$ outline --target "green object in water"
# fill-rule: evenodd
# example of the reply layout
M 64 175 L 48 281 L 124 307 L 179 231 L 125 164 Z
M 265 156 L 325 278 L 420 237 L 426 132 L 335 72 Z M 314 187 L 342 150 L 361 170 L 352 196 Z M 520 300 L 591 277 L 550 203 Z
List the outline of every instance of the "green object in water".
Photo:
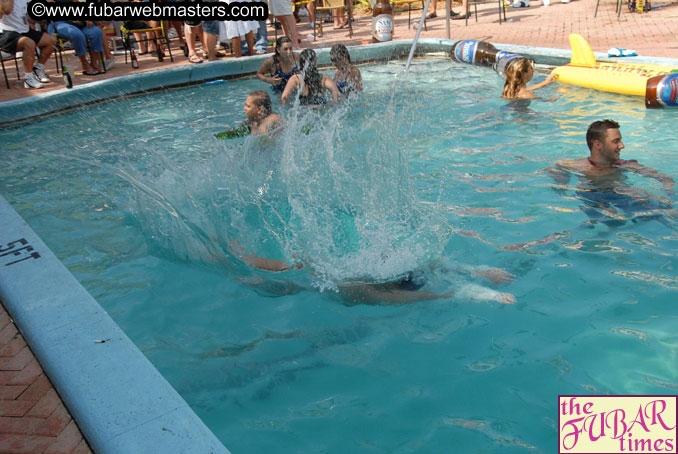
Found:
M 229 139 L 247 136 L 251 133 L 251 129 L 249 125 L 244 123 L 224 131 L 215 134 L 215 138 L 225 139 Z
M 309 135 L 311 130 L 311 129 L 310 125 L 305 125 L 301 127 L 301 133 L 306 134 L 304 135 Z

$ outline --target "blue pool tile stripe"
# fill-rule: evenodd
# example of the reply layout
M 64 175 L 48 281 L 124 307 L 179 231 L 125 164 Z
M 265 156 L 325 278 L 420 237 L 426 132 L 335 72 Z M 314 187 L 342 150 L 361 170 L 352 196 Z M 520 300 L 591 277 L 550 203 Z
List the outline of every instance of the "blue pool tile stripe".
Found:
M 79 283 L 15 211 L 4 198 L 0 196 L 0 297 L 90 444 L 96 454 L 163 453 L 228 453 L 228 451 L 86 290 Z

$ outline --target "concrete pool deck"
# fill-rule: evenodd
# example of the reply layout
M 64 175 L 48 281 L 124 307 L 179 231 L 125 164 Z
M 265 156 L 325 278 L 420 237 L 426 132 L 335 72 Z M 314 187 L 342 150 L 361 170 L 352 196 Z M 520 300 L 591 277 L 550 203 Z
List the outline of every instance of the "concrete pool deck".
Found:
M 575 0 L 567 5 L 556 1 L 546 8 L 536 1 L 531 8 L 514 9 L 509 7 L 508 18 L 512 21 L 500 25 L 493 4 L 480 5 L 477 24 L 471 19 L 467 28 L 462 21 L 452 21 L 451 39 L 481 39 L 497 43 L 553 48 L 569 50 L 567 35 L 572 32 L 581 33 L 588 39 L 595 51 L 604 52 L 610 47 L 634 48 L 641 56 L 678 57 L 678 1 L 653 2 L 654 10 L 646 14 L 629 13 L 625 7 L 618 19 L 614 10 L 614 2 L 602 2 L 598 16 L 594 19 L 595 0 Z M 0 380 L 0 452 L 89 452 L 89 447 L 75 433 L 70 417 L 55 435 L 54 445 L 42 440 L 31 448 L 28 443 L 22 447 L 9 448 L 9 440 L 17 439 L 17 432 L 23 432 L 24 436 L 41 436 L 33 413 L 17 411 L 11 416 L 7 409 L 18 405 L 9 402 L 20 401 L 23 393 L 28 393 L 34 383 L 47 390 L 43 397 L 48 395 L 51 403 L 55 393 L 45 386 L 46 379 L 34 374 L 37 364 L 28 355 L 23 347 L 10 356 L 9 352 L 21 345 L 20 335 L 12 331 L 12 324 L 0 313 L 0 328 L 13 344 L 0 359 L 5 368 L 0 368 L 0 376 L 18 376 L 20 371 L 6 368 L 17 368 L 20 363 L 30 369 L 33 379 L 30 384 L 18 384 L 9 380 Z M 140 71 L 134 71 L 119 58 L 118 64 L 109 74 L 90 78 L 80 76 L 75 83 L 80 84 L 140 72 L 186 65 L 186 58 L 176 48 L 175 63 L 160 63 L 147 56 L 142 58 Z M 349 40 L 346 31 L 327 29 L 324 37 L 313 43 L 313 47 L 326 47 L 338 42 L 355 45 L 369 39 L 370 19 L 366 17 L 357 20 L 353 39 Z M 9 76 L 14 84 L 11 90 L 0 89 L 0 101 L 9 101 L 63 87 L 62 79 L 54 74 L 54 65 L 50 63 L 50 71 L 54 81 L 42 90 L 26 90 L 16 82 L 13 66 L 9 64 Z M 428 38 L 445 38 L 445 18 L 440 16 L 427 22 L 428 29 L 422 36 Z M 414 38 L 414 20 L 411 29 L 407 29 L 407 12 L 396 17 L 396 39 Z M 48 417 L 63 415 L 63 405 L 57 404 Z M 440 2 L 438 12 L 444 12 L 444 4 Z M 308 34 L 310 30 L 301 28 L 301 34 Z M 26 407 L 27 402 L 17 406 Z M 412 13 L 419 16 L 421 11 Z M 25 389 L 15 388 L 26 385 Z

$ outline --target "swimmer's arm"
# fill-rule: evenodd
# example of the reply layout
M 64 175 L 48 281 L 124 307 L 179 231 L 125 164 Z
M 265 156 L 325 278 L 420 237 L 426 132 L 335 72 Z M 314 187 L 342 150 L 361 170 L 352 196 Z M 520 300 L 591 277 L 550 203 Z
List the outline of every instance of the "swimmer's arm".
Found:
M 553 188 L 557 190 L 562 189 L 563 186 L 567 186 L 570 180 L 571 173 L 564 166 L 557 162 L 553 167 L 550 167 L 545 170 L 553 180 L 557 183 L 559 187 Z
M 296 74 L 289 79 L 283 92 L 281 98 L 283 104 L 288 104 L 291 94 L 297 87 L 299 83 L 299 76 Z
M 324 75 L 323 76 L 323 86 L 331 92 L 334 102 L 338 102 L 337 101 L 339 97 L 339 93 L 338 89 L 334 80 Z
M 269 58 L 264 61 L 257 72 L 257 77 L 262 81 L 266 83 L 273 84 L 281 80 L 279 78 L 275 78 L 270 75 L 273 62 L 273 58 Z
M 354 85 L 356 89 L 356 90 L 361 91 L 363 90 L 362 79 L 361 74 L 359 69 L 354 67 L 354 73 L 353 71 L 354 79 Z
M 541 82 L 530 87 L 527 87 L 527 90 L 532 91 L 537 90 L 554 82 L 556 78 L 555 74 L 552 73 L 547 76 L 545 80 Z
M 656 169 L 648 167 L 636 162 L 628 163 L 623 167 L 645 177 L 652 178 L 662 183 L 664 191 L 670 194 L 674 194 L 675 181 L 673 178 L 656 170 Z
M 256 268 L 268 271 L 276 272 L 287 271 L 291 269 L 289 265 L 282 261 L 273 259 L 268 259 L 254 255 L 255 254 L 249 254 L 242 257 L 245 262 L 249 265 Z

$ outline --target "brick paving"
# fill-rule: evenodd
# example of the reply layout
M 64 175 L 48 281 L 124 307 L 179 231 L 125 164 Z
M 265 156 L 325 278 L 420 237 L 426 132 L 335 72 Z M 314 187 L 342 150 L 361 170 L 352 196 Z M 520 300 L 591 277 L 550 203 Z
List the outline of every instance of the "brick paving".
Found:
M 0 304 L 0 454 L 91 454 L 92 452 L 69 413 L 5 309 Z
M 472 16 L 467 26 L 461 21 L 451 21 L 450 39 L 478 39 L 497 43 L 566 49 L 570 49 L 568 35 L 573 32 L 583 35 L 590 43 L 594 51 L 605 52 L 612 47 L 632 49 L 645 56 L 678 58 L 678 0 L 652 0 L 653 10 L 644 14 L 632 13 L 624 4 L 620 18 L 616 13 L 616 0 L 600 0 L 598 15 L 594 17 L 597 0 L 573 0 L 566 5 L 559 0 L 551 0 L 551 6 L 542 6 L 541 0 L 531 0 L 531 6 L 527 8 L 508 7 L 507 22 L 499 23 L 496 2 L 478 5 L 478 21 Z M 162 64 L 149 55 L 139 56 L 140 67 L 136 71 L 119 56 L 117 65 L 106 74 L 95 76 L 86 76 L 79 74 L 80 64 L 71 52 L 66 54 L 68 66 L 77 71 L 73 82 L 77 85 L 131 73 L 189 64 L 178 46 L 178 40 L 174 39 L 172 48 L 175 61 L 171 63 L 167 57 Z M 356 11 L 356 20 L 354 24 L 354 36 L 350 40 L 346 30 L 334 30 L 330 24 L 326 24 L 324 36 L 314 42 L 302 41 L 303 47 L 327 47 L 340 42 L 350 45 L 358 45 L 370 41 L 371 19 L 368 12 Z M 24 97 L 64 87 L 63 79 L 55 71 L 54 58 L 47 65 L 48 73 L 53 80 L 40 90 L 27 90 L 16 78 L 16 72 L 11 61 L 6 63 L 11 81 L 11 89 L 0 88 L 0 102 Z M 435 38 L 446 38 L 445 2 L 438 2 L 439 17 L 427 21 L 427 30 L 422 30 L 422 37 Z M 417 19 L 412 21 L 412 27 L 408 28 L 407 11 L 396 14 L 394 39 L 414 38 Z M 302 36 L 313 35 L 309 24 L 301 23 L 299 31 Z M 421 11 L 412 11 L 413 19 L 421 17 Z M 269 26 L 269 40 L 275 37 L 274 31 Z

